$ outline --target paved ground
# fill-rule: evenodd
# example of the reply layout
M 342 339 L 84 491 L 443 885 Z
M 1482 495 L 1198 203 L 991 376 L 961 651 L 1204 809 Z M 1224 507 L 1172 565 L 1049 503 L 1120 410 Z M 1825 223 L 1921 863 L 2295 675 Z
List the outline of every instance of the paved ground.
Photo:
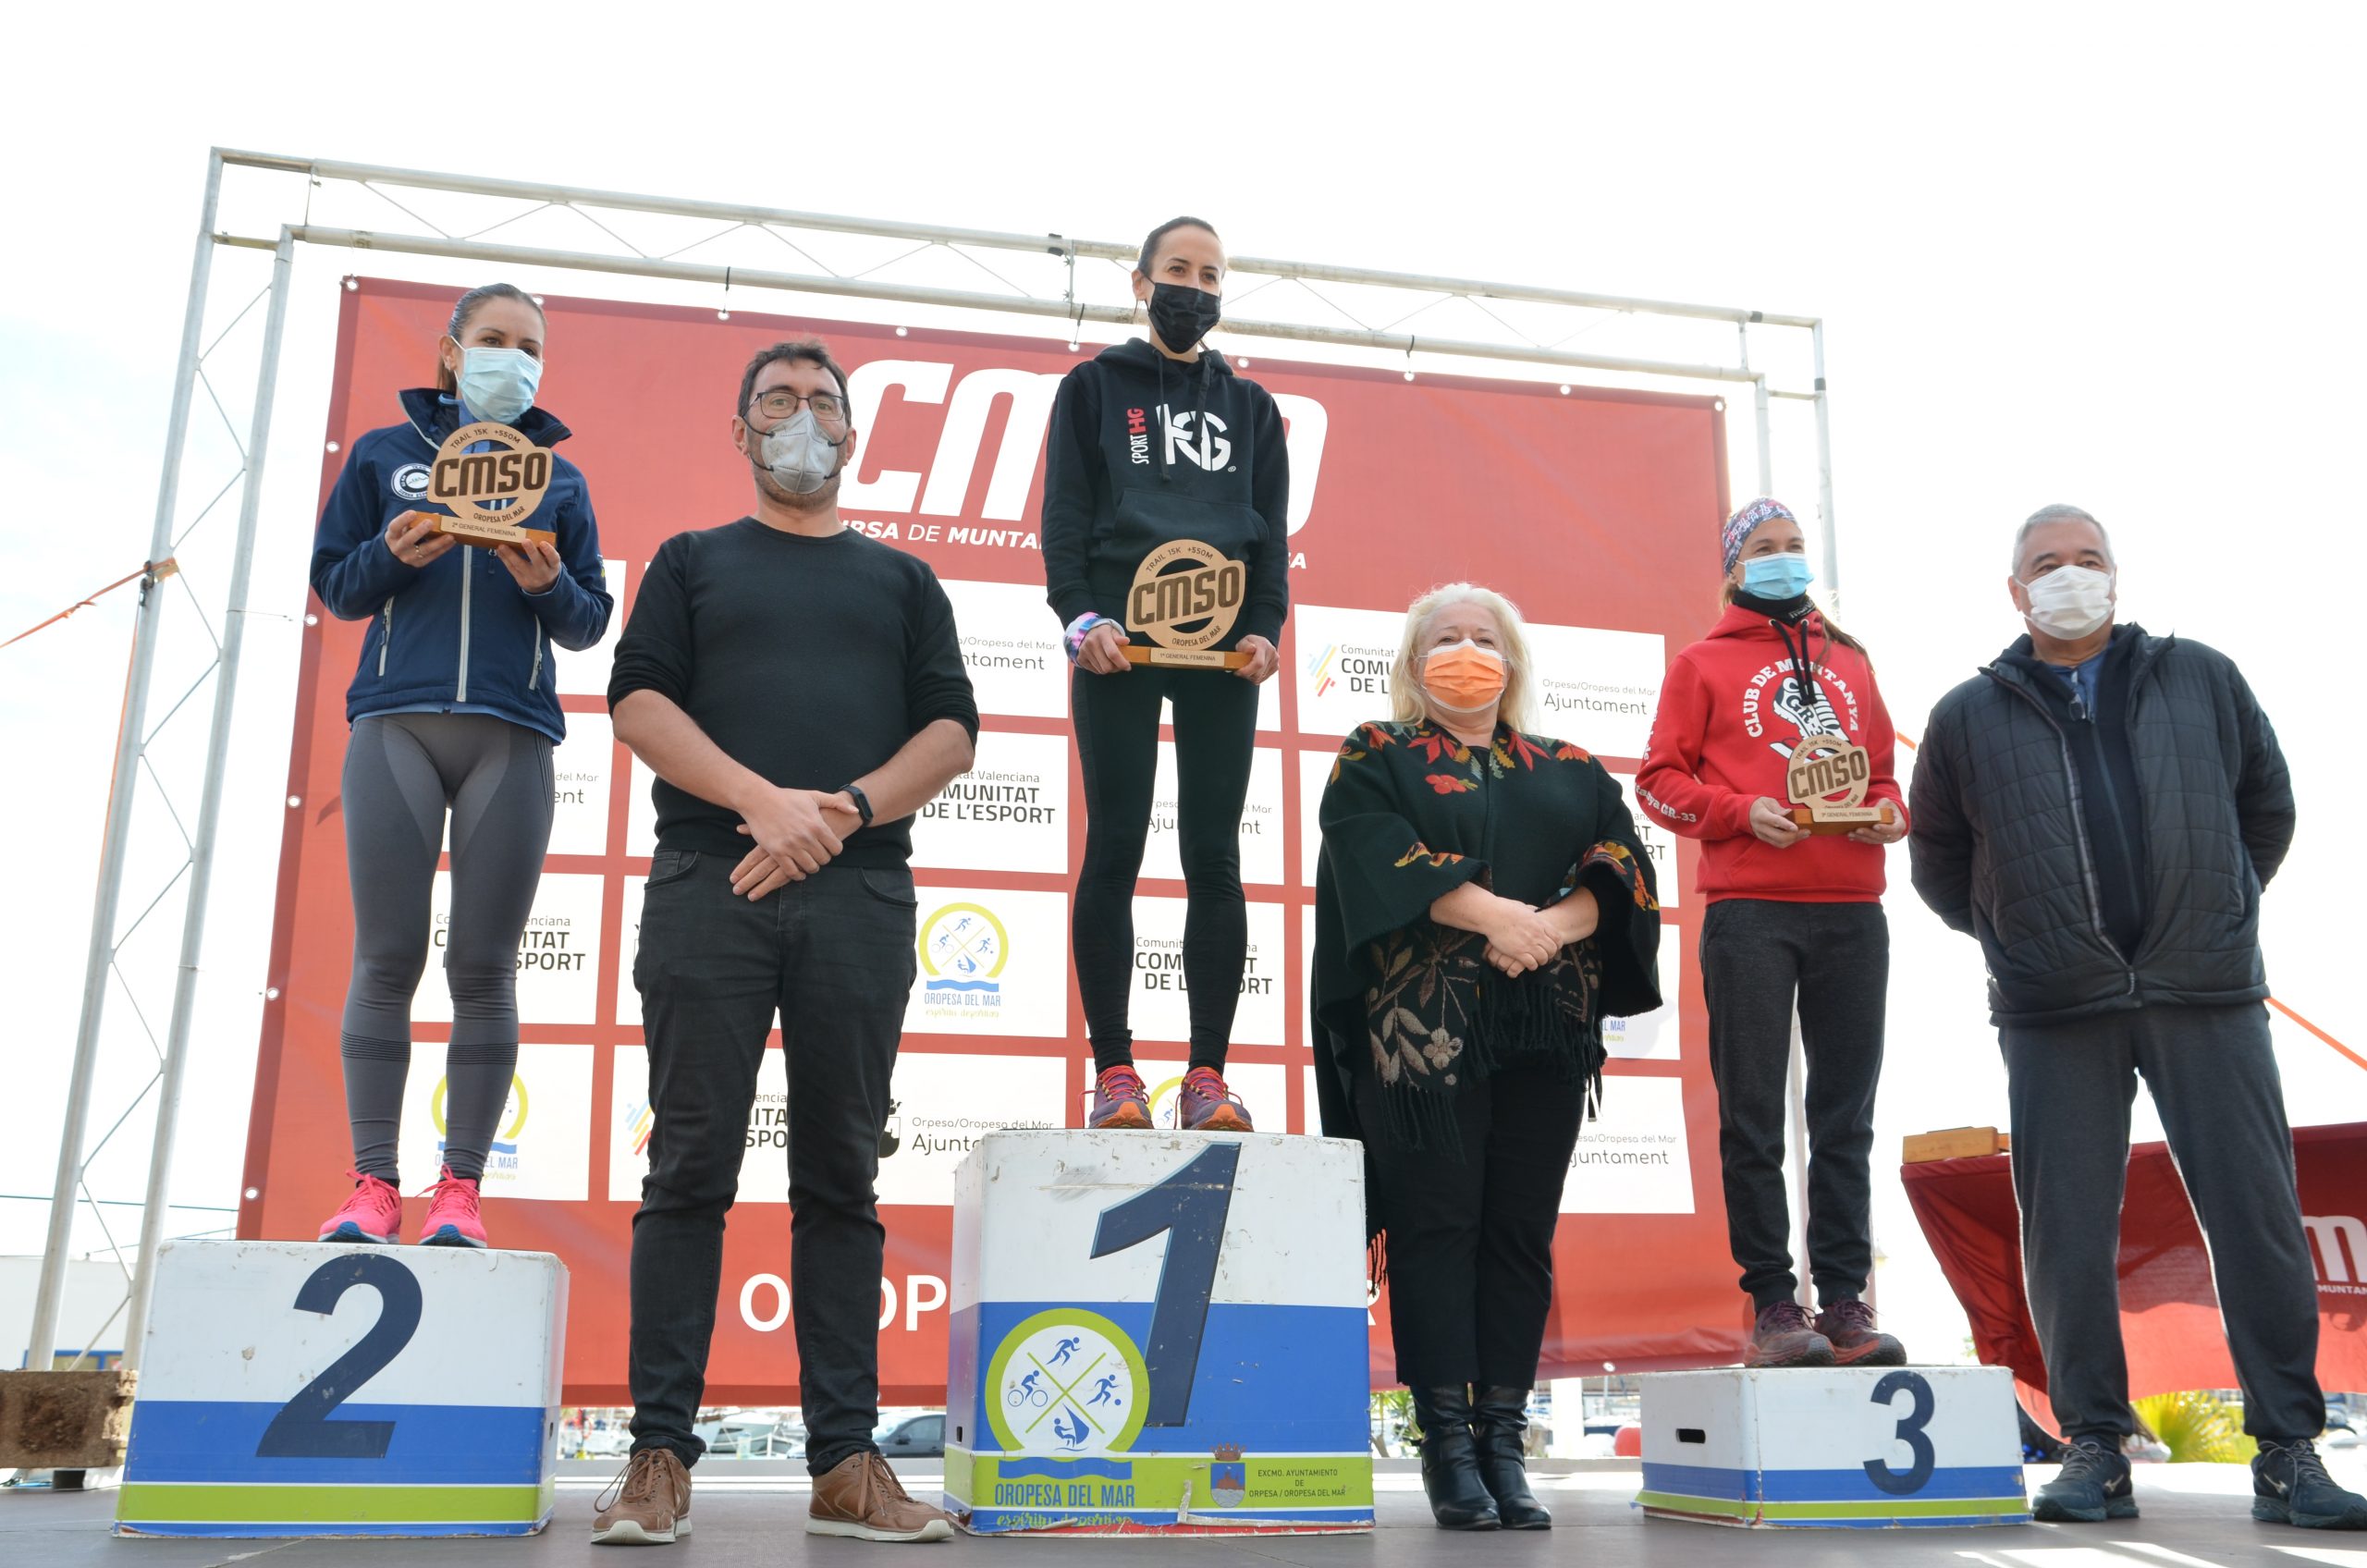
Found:
M 955 1561 L 1000 1567 L 1042 1555 L 1059 1568 L 1541 1568 L 1762 1563 L 2030 1568 L 2233 1568 L 2244 1564 L 2367 1566 L 2367 1535 L 2324 1535 L 2255 1525 L 2248 1517 L 2246 1472 L 2234 1466 L 2149 1466 L 2139 1469 L 2140 1520 L 2095 1526 L 2028 1525 L 1932 1532 L 1751 1532 L 1645 1519 L 1628 1505 L 1637 1485 L 1633 1470 L 1570 1469 L 1540 1477 L 1539 1491 L 1557 1513 L 1554 1531 L 1463 1537 L 1435 1530 L 1407 1464 L 1382 1461 L 1378 1532 L 1350 1538 L 1271 1537 L 1252 1542 L 1066 1540 L 1043 1543 L 960 1538 L 947 1546 L 896 1550 L 890 1557 L 952 1568 Z M 884 1549 L 803 1535 L 804 1477 L 791 1465 L 713 1463 L 697 1472 L 696 1535 L 681 1546 L 637 1554 L 591 1547 L 586 1535 L 593 1497 L 613 1471 L 609 1465 L 562 1465 L 558 1519 L 543 1535 L 525 1540 L 415 1542 L 211 1542 L 116 1539 L 107 1533 L 113 1493 L 57 1494 L 22 1490 L 0 1492 L 0 1564 L 9 1568 L 183 1568 L 249 1562 L 256 1568 L 548 1568 L 558 1563 L 654 1568 L 878 1568 Z M 915 1495 L 932 1494 L 938 1476 L 926 1462 L 900 1467 Z M 2333 1456 L 2336 1476 L 2358 1487 L 2367 1465 L 2351 1453 Z

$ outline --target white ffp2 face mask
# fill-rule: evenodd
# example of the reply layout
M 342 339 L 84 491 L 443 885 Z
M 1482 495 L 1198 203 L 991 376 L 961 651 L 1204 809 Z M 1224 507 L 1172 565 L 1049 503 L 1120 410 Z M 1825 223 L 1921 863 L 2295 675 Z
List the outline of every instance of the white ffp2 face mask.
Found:
M 2079 566 L 2063 566 L 2033 582 L 2023 582 L 2030 603 L 2029 619 L 2054 637 L 2070 640 L 2090 635 L 2112 618 L 2115 577 L 2110 573 Z
M 837 471 L 840 445 L 822 434 L 810 410 L 803 408 L 760 438 L 759 458 L 777 483 L 792 495 L 809 495 L 820 489 Z

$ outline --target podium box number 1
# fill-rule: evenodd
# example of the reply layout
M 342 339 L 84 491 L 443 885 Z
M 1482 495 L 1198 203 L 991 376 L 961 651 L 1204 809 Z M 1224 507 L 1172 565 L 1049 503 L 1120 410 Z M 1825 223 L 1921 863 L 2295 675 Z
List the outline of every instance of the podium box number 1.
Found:
M 1355 1144 L 1300 1137 L 1049 1131 L 999 1133 L 981 1139 L 956 1173 L 945 1482 L 947 1508 L 974 1533 L 1234 1534 L 1367 1529 L 1372 1525 L 1361 1150 Z
M 1643 1484 L 1637 1501 L 1650 1515 L 1744 1526 L 1883 1527 L 2003 1525 L 2028 1522 L 2017 1406 L 2008 1370 L 1984 1367 L 1858 1367 L 1821 1369 L 1720 1369 L 1642 1377 Z
M 361 1247 L 272 1242 L 172 1242 L 162 1249 L 117 1517 L 118 1534 L 216 1537 L 528 1535 L 542 1528 L 552 1513 L 555 1432 L 569 1277 L 557 1256 L 546 1254 L 435 1247 Z

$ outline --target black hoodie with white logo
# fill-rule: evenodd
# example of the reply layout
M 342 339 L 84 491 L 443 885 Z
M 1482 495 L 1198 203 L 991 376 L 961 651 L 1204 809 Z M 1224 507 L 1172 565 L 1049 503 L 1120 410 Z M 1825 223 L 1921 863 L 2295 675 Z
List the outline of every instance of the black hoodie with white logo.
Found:
M 1130 339 L 1073 368 L 1062 381 L 1050 419 L 1041 533 L 1049 602 L 1065 627 L 1092 611 L 1126 624 L 1126 598 L 1138 566 L 1152 550 L 1177 540 L 1197 540 L 1246 567 L 1240 615 L 1217 648 L 1231 650 L 1246 634 L 1279 641 L 1288 602 L 1286 531 L 1289 482 L 1283 422 L 1271 396 L 1256 383 L 1235 375 L 1220 355 L 1206 350 L 1196 362 L 1171 361 L 1146 341 Z

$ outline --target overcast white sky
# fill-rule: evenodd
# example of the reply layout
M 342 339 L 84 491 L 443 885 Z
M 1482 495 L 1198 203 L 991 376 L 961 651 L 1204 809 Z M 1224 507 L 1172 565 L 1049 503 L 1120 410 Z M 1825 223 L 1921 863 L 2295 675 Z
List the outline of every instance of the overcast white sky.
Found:
M 2115 530 L 2127 615 L 2237 655 L 2280 728 L 2301 796 L 2301 837 L 2264 910 L 2277 995 L 2358 1049 L 2367 1039 L 2354 953 L 2360 762 L 2347 496 L 2361 435 L 2357 79 L 2367 28 L 2350 6 L 1734 6 L 1140 8 L 1062 2 L 1027 6 L 581 7 L 533 14 L 245 6 L 143 9 L 104 27 L 48 8 L 10 24 L 19 70 L 1 108 L 14 214 L 0 266 L 0 476 L 9 500 L 0 637 L 135 567 L 144 554 L 205 150 L 211 144 L 985 227 L 1124 239 L 1175 210 L 1208 214 L 1238 251 L 1824 315 L 1848 623 L 1872 645 L 1901 730 L 2017 631 L 2001 581 L 2014 521 L 2048 500 L 2083 504 Z M 126 594 L 0 655 L 0 815 L 14 838 L 0 922 L 13 1136 L 0 1144 L 0 1193 L 46 1194 L 53 1173 L 131 605 Z M 191 1206 L 234 1202 L 249 1094 L 295 667 L 292 623 L 254 619 L 176 1198 Z M 2005 1118 L 1973 945 L 1941 929 L 1906 890 L 1903 851 L 1894 868 L 1895 980 L 1877 1166 L 1905 1132 Z M 276 612 L 300 606 L 328 352 L 317 305 L 295 318 L 255 603 Z M 1879 1182 L 1883 1304 L 1919 1354 L 1953 1355 L 1965 1330 L 1893 1182 Z M 2367 1073 L 2279 1021 L 2288 1100 L 2296 1122 L 2367 1119 Z M 92 1175 L 101 1197 L 140 1195 L 145 1126 Z M 39 1250 L 43 1205 L 0 1199 L 0 1253 Z M 403 267 L 332 254 L 299 278 Z M 110 1047 L 111 1084 L 137 1066 L 132 1035 Z M 1783 487 L 1806 516 L 1814 496 L 1789 464 Z M 122 1107 L 103 1092 L 94 1133 Z

